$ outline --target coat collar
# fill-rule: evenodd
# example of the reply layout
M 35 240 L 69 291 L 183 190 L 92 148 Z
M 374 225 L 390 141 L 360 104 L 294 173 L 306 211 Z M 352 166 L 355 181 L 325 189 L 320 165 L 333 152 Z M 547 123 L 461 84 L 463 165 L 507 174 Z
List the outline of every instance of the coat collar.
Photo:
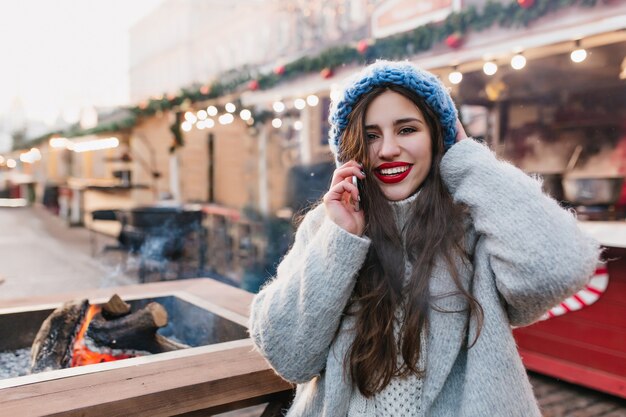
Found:
M 423 390 L 422 408 L 428 410 L 441 390 L 449 374 L 463 344 L 466 339 L 465 334 L 468 317 L 467 308 L 468 304 L 466 299 L 460 294 L 455 294 L 458 290 L 444 262 L 440 260 L 435 265 L 429 286 L 434 305 L 430 310 L 426 364 L 426 375 Z M 470 275 L 465 267 L 459 265 L 461 275 L 466 286 Z M 437 296 L 448 295 L 443 298 L 437 300 Z

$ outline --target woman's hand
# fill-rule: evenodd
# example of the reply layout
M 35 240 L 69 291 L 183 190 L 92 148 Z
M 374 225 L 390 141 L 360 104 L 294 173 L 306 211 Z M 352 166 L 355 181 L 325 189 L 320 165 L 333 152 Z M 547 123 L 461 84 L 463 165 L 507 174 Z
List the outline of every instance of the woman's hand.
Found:
M 459 119 L 457 117 L 456 123 L 456 127 L 457 133 L 456 137 L 455 142 L 460 142 L 460 141 L 468 138 L 468 137 Z
M 365 175 L 362 170 L 362 166 L 354 161 L 350 161 L 337 168 L 334 172 L 330 188 L 328 192 L 323 196 L 323 201 L 328 217 L 339 226 L 349 232 L 356 235 L 360 236 L 364 233 L 365 221 L 363 210 L 358 209 L 359 193 L 358 189 L 352 182 L 352 177 L 355 176 L 360 179 L 364 179 Z

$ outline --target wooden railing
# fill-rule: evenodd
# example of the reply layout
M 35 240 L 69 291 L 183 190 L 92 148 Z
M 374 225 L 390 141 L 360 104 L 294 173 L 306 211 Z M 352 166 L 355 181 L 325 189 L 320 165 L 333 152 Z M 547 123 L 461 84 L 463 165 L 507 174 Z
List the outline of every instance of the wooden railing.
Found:
M 269 403 L 262 415 L 266 417 L 280 416 L 280 411 L 291 400 L 293 386 L 279 378 L 254 348 L 250 338 L 235 341 L 107 363 L 40 373 L 23 377 L 0 380 L 0 407 L 3 415 L 35 416 L 60 414 L 71 416 L 169 416 L 173 415 L 206 416 L 260 404 Z M 114 292 L 127 299 L 174 295 L 240 324 L 246 325 L 252 294 L 210 279 L 193 279 L 105 289 L 99 289 L 49 296 L 0 302 L 0 314 L 4 314 L 48 308 L 76 298 L 89 298 L 93 304 L 105 300 Z

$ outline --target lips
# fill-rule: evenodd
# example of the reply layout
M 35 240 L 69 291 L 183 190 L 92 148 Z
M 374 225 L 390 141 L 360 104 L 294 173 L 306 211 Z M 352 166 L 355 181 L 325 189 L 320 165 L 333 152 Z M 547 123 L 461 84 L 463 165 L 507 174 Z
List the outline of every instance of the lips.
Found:
M 377 178 L 382 182 L 387 184 L 391 184 L 400 182 L 406 178 L 409 174 L 413 166 L 414 165 L 403 162 L 394 162 L 390 163 L 385 163 L 380 165 L 373 171 Z

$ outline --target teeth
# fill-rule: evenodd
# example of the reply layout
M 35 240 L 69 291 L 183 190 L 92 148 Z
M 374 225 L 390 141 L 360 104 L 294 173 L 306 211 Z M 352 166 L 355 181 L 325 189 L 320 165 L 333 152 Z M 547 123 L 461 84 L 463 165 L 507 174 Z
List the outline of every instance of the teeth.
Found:
M 398 167 L 387 169 L 383 169 L 379 172 L 383 175 L 393 175 L 405 172 L 409 169 L 409 168 L 408 164 L 407 166 Z

